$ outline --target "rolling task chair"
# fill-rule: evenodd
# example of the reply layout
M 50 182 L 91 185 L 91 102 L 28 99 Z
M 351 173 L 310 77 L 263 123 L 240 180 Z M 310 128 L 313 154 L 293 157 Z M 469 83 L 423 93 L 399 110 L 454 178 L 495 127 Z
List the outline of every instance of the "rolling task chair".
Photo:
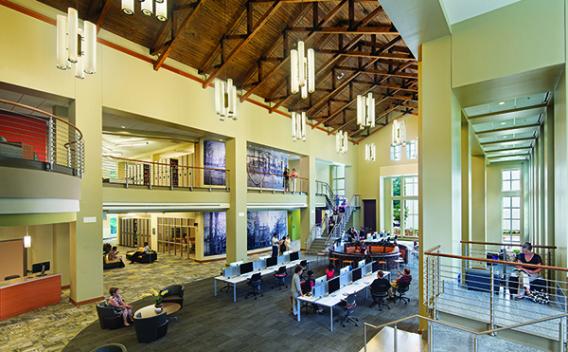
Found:
M 388 288 L 385 290 L 375 291 L 371 290 L 371 296 L 373 300 L 373 302 L 370 307 L 373 307 L 375 304 L 379 306 L 378 307 L 379 311 L 382 311 L 382 307 L 383 305 L 387 307 L 390 311 L 390 306 L 384 301 L 389 298 Z
M 344 314 L 342 318 L 341 319 L 341 323 L 343 327 L 345 327 L 347 322 L 353 323 L 355 326 L 359 326 L 359 320 L 358 318 L 353 316 L 353 314 L 357 307 L 356 299 L 356 295 L 354 294 L 350 294 L 343 300 L 342 305 L 344 310 Z
M 277 286 L 280 290 L 284 285 L 287 289 L 286 279 L 288 276 L 286 266 L 281 266 L 275 274 L 273 274 L 273 276 L 277 281 Z
M 410 283 L 409 283 L 405 285 L 399 285 L 395 291 L 394 301 L 402 301 L 406 304 L 409 303 L 410 299 L 404 295 L 409 291 Z
M 246 294 L 245 299 L 249 299 L 247 298 L 251 296 L 256 300 L 258 296 L 263 296 L 262 291 L 262 278 L 260 273 L 256 273 L 252 275 L 247 284 L 250 286 L 251 290 Z

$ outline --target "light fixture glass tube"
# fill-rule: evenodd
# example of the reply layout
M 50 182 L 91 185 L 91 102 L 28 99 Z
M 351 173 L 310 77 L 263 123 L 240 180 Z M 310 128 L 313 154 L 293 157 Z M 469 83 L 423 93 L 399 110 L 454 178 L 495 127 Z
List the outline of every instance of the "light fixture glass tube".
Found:
M 303 141 L 306 141 L 306 127 L 307 119 L 306 112 L 302 112 L 301 115 L 301 137 Z
M 307 50 L 307 70 L 308 88 L 308 92 L 312 94 L 315 90 L 315 53 L 314 49 L 311 48 Z
M 133 15 L 134 13 L 134 0 L 122 0 L 121 4 L 121 8 L 124 13 L 128 15 Z
M 358 123 L 360 129 L 364 128 L 365 118 L 365 99 L 362 95 L 358 95 L 357 98 L 357 125 Z
M 167 0 L 160 0 L 162 1 L 155 0 L 155 12 L 156 18 L 160 21 L 167 21 L 168 17 L 167 8 Z
M 68 46 L 68 61 L 73 63 L 77 63 L 79 54 L 79 49 L 78 24 L 78 13 L 76 9 L 70 7 L 68 10 L 67 20 Z
M 70 68 L 68 58 L 67 45 L 68 47 L 67 38 L 67 18 L 63 15 L 57 15 L 57 44 L 56 49 L 57 53 L 57 66 L 59 69 L 66 70 Z
M 214 83 L 214 95 L 215 107 L 215 111 L 217 115 L 221 115 L 221 111 L 222 99 L 223 94 L 221 86 L 221 80 L 215 78 Z
M 151 16 L 153 13 L 153 0 L 142 0 L 141 3 L 141 10 L 143 14 L 147 16 Z
M 84 41 L 82 42 L 84 49 L 84 56 L 82 59 L 84 62 L 84 72 L 88 74 L 94 74 L 96 71 L 96 37 L 97 39 L 96 25 L 88 21 L 84 21 L 84 27 L 83 31 L 84 35 Z
M 303 41 L 299 41 L 297 47 L 298 45 L 298 83 L 300 87 L 302 87 L 306 85 L 306 81 L 305 72 L 306 74 L 305 65 L 306 58 L 305 55 L 305 50 L 304 43 Z
M 291 62 L 290 71 L 290 90 L 292 94 L 295 94 L 299 92 L 298 71 L 298 52 L 295 48 L 290 51 L 290 64 Z

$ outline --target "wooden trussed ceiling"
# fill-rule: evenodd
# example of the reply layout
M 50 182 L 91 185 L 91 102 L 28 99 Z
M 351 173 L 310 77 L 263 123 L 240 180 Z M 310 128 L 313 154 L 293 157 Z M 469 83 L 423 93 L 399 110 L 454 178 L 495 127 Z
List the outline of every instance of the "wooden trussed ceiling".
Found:
M 168 57 L 198 69 L 205 77 L 205 85 L 211 83 L 214 78 L 232 78 L 240 89 L 242 101 L 253 94 L 264 98 L 271 106 L 272 112 L 282 106 L 292 111 L 306 111 L 314 126 L 323 126 L 330 134 L 340 129 L 349 131 L 352 140 L 359 141 L 387 124 L 388 120 L 417 110 L 417 63 L 377 0 L 168 0 L 169 20 L 161 23 L 154 17 L 144 16 L 138 8 L 133 16 L 125 15 L 120 8 L 121 0 L 38 0 L 63 11 L 70 6 L 77 8 L 81 18 L 93 21 L 106 30 L 146 47 L 155 58 L 154 68 L 159 69 Z M 288 83 L 289 69 L 288 53 L 298 40 L 305 40 L 306 46 L 316 49 L 316 91 L 303 101 L 298 94 L 290 96 Z M 373 129 L 359 129 L 356 123 L 356 95 L 373 92 L 377 103 L 377 126 Z

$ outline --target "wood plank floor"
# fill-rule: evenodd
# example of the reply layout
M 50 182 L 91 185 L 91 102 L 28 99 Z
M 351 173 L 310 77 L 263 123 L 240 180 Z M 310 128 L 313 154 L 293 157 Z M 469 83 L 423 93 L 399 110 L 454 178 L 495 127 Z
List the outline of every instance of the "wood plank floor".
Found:
M 65 351 L 88 351 L 104 343 L 122 343 L 131 351 L 308 351 L 359 351 L 363 346 L 363 321 L 379 324 L 414 314 L 418 311 L 417 302 L 417 277 L 415 268 L 412 269 L 414 278 L 409 295 L 411 302 L 407 305 L 401 302 L 391 305 L 391 309 L 380 311 L 375 307 L 369 308 L 370 300 L 361 295 L 358 300 L 359 306 L 355 315 L 361 319 L 359 327 L 336 324 L 334 332 L 329 331 L 329 310 L 321 314 L 303 313 L 301 322 L 295 321 L 290 314 L 289 289 L 271 289 L 273 282 L 270 278 L 265 279 L 264 285 L 265 289 L 264 296 L 257 299 L 243 299 L 248 289 L 246 285 L 239 286 L 239 300 L 236 304 L 232 303 L 232 296 L 221 292 L 218 297 L 213 297 L 212 278 L 186 284 L 185 289 L 185 302 L 183 310 L 177 314 L 179 320 L 170 322 L 167 336 L 151 344 L 141 344 L 137 342 L 133 326 L 116 330 L 102 330 L 96 321 L 82 331 L 68 344 Z M 416 323 L 400 324 L 400 330 L 417 331 Z M 134 309 L 152 303 L 148 299 L 139 301 L 134 304 Z M 334 312 L 334 317 L 340 316 L 342 310 L 338 307 Z M 318 267 L 315 272 L 322 273 L 324 267 Z

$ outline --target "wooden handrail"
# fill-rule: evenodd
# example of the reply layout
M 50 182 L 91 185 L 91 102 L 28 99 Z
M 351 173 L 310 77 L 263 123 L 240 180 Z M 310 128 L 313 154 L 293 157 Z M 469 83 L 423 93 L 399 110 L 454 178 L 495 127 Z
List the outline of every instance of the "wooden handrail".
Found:
M 125 161 L 129 161 L 135 163 L 151 164 L 156 165 L 160 165 L 170 167 L 172 167 L 172 165 L 165 163 L 154 162 L 141 160 L 124 158 L 120 157 L 117 157 L 109 155 L 103 155 L 103 157 L 119 160 Z M 229 169 L 215 168 L 208 167 L 192 166 L 178 165 L 177 168 L 199 169 L 204 170 L 209 170 L 220 171 L 229 172 Z
M 506 243 L 490 242 L 470 241 L 460 241 L 460 243 L 465 244 L 486 245 L 490 245 L 509 246 L 522 247 L 522 244 L 512 244 Z M 536 245 L 532 245 L 533 248 L 552 249 L 556 250 L 557 248 L 556 246 Z
M 531 268 L 539 268 L 547 270 L 556 270 L 566 272 L 568 272 L 568 268 L 564 268 L 560 267 L 545 265 L 540 265 L 524 263 L 515 262 L 499 260 L 495 260 L 483 258 L 478 258 L 458 255 L 432 252 L 431 250 L 424 252 L 424 254 L 427 255 L 442 257 L 456 259 L 466 260 L 496 264 L 500 264 L 514 266 L 519 266 Z

